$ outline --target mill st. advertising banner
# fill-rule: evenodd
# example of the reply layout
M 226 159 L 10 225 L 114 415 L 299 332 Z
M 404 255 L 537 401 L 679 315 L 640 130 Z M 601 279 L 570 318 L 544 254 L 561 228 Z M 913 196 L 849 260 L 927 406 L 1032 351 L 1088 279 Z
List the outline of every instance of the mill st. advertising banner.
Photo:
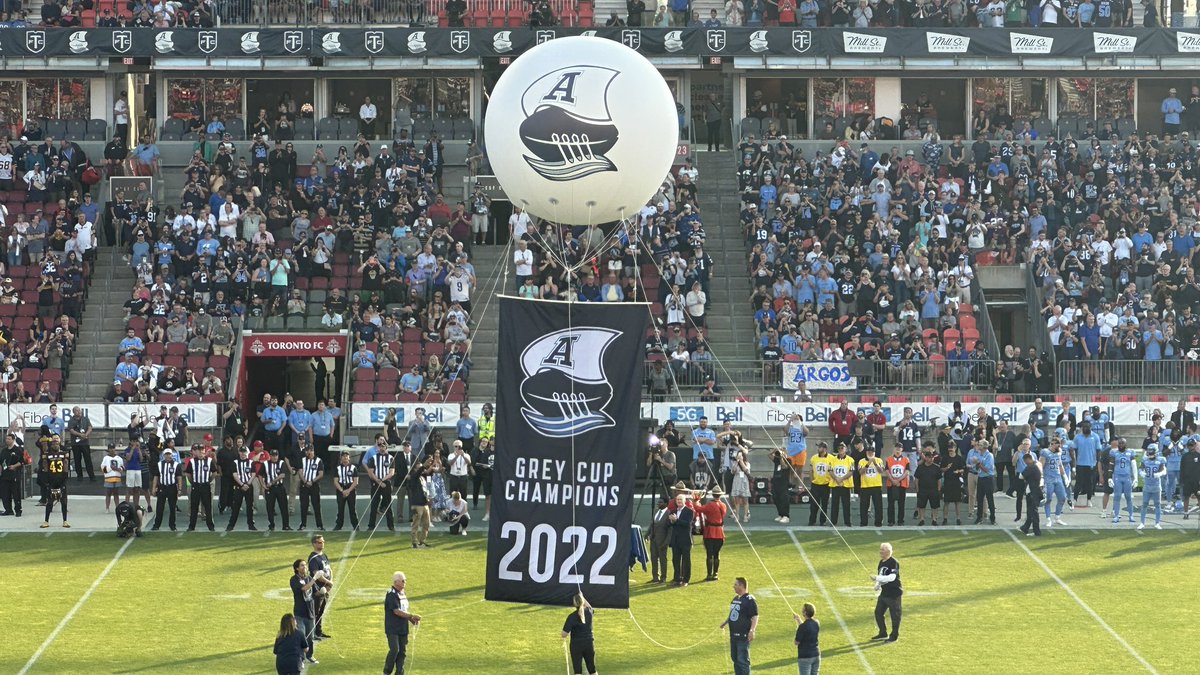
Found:
M 497 427 L 505 431 L 498 438 L 494 471 L 485 596 L 488 600 L 569 606 L 575 593 L 581 590 L 594 607 L 628 608 L 628 564 L 636 454 L 639 446 L 638 420 L 642 364 L 642 341 L 648 322 L 645 305 L 634 303 L 570 303 L 501 297 L 500 301 Z
M 549 40 L 583 33 L 619 42 L 648 56 L 801 56 L 805 57 L 874 56 L 915 58 L 957 56 L 971 57 L 1052 56 L 1079 58 L 1116 55 L 1171 56 L 1200 52 L 1200 31 L 1154 28 L 1053 30 L 1045 29 L 1009 29 L 901 28 L 897 29 L 695 28 L 608 28 L 589 30 L 574 28 L 508 29 L 374 28 L 321 28 L 269 29 L 221 28 L 216 29 L 92 28 L 69 29 L 11 28 L 0 31 L 0 56 L 9 58 L 90 57 L 210 58 L 249 57 L 468 58 L 511 57 Z

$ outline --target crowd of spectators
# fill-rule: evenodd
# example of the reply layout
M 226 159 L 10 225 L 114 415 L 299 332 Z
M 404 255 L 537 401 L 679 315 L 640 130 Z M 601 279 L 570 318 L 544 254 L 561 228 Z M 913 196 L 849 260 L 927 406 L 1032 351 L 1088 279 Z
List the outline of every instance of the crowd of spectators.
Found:
M 11 139 L 7 134 L 0 136 L 0 334 L 0 379 L 8 402 L 48 402 L 60 400 L 63 382 L 70 369 L 98 239 L 96 226 L 102 214 L 93 200 L 88 181 L 81 180 L 89 159 L 75 142 L 47 137 Z
M 42 0 L 35 16 L 20 0 L 6 0 L 1 24 L 10 27 L 174 27 L 211 28 L 221 25 L 278 25 L 357 24 L 428 25 L 435 21 L 444 26 L 465 27 L 474 6 L 476 16 L 500 26 L 511 25 L 515 19 L 520 25 L 539 26 L 557 25 L 561 16 L 574 25 L 591 25 L 591 14 L 564 0 L 510 0 L 509 5 L 462 0 Z
M 721 13 L 713 7 L 705 17 L 695 8 L 695 0 L 665 0 L 649 18 L 644 0 L 627 0 L 627 17 L 612 16 L 606 23 L 611 26 L 617 25 L 666 27 L 777 26 L 808 28 L 827 27 L 849 28 L 940 27 L 1006 27 L 1010 28 L 1091 27 L 1101 28 L 1142 26 L 1153 27 L 1161 25 L 1158 4 L 1150 0 L 725 0 Z M 1139 23 L 1135 23 L 1135 5 L 1143 8 Z
M 1200 366 L 1199 287 L 1192 260 L 1200 245 L 1195 186 L 1200 166 L 1190 132 L 1162 136 L 1114 133 L 1108 125 L 1086 138 L 1000 134 L 991 139 L 984 129 L 970 146 L 958 137 L 946 145 L 933 135 L 919 152 L 892 147 L 882 154 L 869 142 L 836 141 L 830 151 L 808 158 L 786 140 L 742 140 L 735 169 L 743 203 L 741 219 L 750 248 L 748 269 L 754 288 L 750 305 L 767 370 L 777 360 L 875 360 L 872 373 L 884 383 L 942 382 L 954 385 L 995 386 L 1001 393 L 1034 395 L 1051 391 L 1058 372 L 1075 384 L 1181 383 Z M 1050 347 L 1043 351 L 1027 345 L 1005 345 L 999 354 L 989 354 L 978 330 L 971 284 L 980 265 L 1026 263 L 1043 297 L 1037 298 Z
M 170 206 L 160 207 L 149 194 L 117 189 L 112 209 L 112 234 L 120 240 L 137 279 L 126 307 L 133 343 L 121 347 L 113 382 L 125 397 L 180 391 L 204 397 L 221 394 L 202 384 L 208 367 L 216 366 L 218 379 L 241 328 L 332 330 L 349 328 L 354 369 L 394 373 L 387 396 L 399 395 L 399 370 L 423 369 L 422 393 L 438 392 L 445 380 L 465 380 L 475 274 L 468 251 L 488 233 L 490 203 L 451 206 L 439 192 L 440 167 L 425 159 L 426 150 L 405 139 L 373 147 L 363 136 L 351 147 L 341 146 L 331 160 L 319 146 L 307 164 L 300 161 L 292 145 L 276 139 L 272 148 L 258 135 L 240 147 L 231 140 L 199 141 L 187 168 L 185 184 Z M 153 172 L 154 144 L 147 136 L 132 153 L 141 170 Z

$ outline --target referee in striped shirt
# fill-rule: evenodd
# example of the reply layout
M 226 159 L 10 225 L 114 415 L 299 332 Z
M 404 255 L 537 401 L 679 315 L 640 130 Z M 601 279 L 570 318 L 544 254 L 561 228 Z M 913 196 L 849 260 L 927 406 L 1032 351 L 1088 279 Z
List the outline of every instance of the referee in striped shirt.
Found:
M 301 462 L 300 481 L 299 489 L 301 505 L 301 519 L 300 530 L 306 529 L 310 505 L 313 511 L 317 528 L 323 530 L 323 523 L 320 500 L 320 482 L 324 475 L 324 466 L 321 459 L 316 456 L 314 447 L 305 439 L 301 437 L 300 444 L 303 455 Z
M 231 504 L 231 516 L 225 531 L 232 531 L 236 524 L 242 505 L 246 507 L 246 514 L 247 528 L 252 531 L 258 531 L 254 524 L 253 503 L 254 498 L 253 483 L 257 475 L 253 461 L 249 459 L 249 449 L 243 444 L 239 449 L 239 457 L 234 464 L 233 477 L 233 494 Z
M 191 490 L 189 498 L 190 516 L 187 531 L 195 531 L 199 511 L 202 507 L 209 532 L 215 530 L 212 514 L 212 481 L 215 471 L 215 459 L 203 453 L 193 453 L 187 476 L 191 484 Z
M 377 441 L 377 451 L 374 457 L 367 463 L 367 472 L 371 485 L 372 492 L 368 525 L 369 529 L 373 531 L 380 515 L 385 514 L 389 531 L 395 531 L 394 518 L 391 507 L 392 488 L 391 483 L 394 473 L 393 458 L 388 450 L 386 440 L 380 437 Z
M 155 521 L 152 530 L 156 531 L 160 529 L 165 511 L 169 514 L 169 524 L 171 531 L 176 531 L 176 510 L 180 488 L 183 478 L 173 452 L 171 448 L 166 448 L 162 454 L 162 460 L 156 465 L 156 473 L 153 483 L 152 493 L 156 495 L 156 508 Z
M 358 530 L 358 516 L 356 506 L 356 491 L 358 484 L 358 467 L 352 462 L 348 451 L 342 451 L 340 457 L 340 462 L 336 468 L 335 487 L 337 506 L 337 517 L 334 529 L 336 531 L 343 529 L 346 508 L 348 507 L 352 530 Z
M 291 471 L 287 462 L 280 459 L 280 450 L 273 447 L 270 451 L 270 459 L 262 463 L 260 479 L 262 484 L 262 491 L 266 505 L 268 521 L 268 530 L 273 531 L 275 527 L 275 518 L 277 509 L 281 516 L 284 531 L 291 531 L 289 515 L 287 504 L 287 484 Z

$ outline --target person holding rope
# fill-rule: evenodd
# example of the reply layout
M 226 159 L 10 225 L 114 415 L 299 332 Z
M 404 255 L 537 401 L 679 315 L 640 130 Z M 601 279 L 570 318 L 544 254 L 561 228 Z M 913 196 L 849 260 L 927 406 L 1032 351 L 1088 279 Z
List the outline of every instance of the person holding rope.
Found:
M 332 583 L 332 569 L 328 556 L 324 553 L 325 541 L 323 535 L 317 534 L 312 537 L 310 541 L 313 550 L 308 556 L 307 565 L 317 584 L 313 591 L 314 633 L 311 637 L 315 642 L 332 637 L 323 630 L 323 621 Z
M 385 598 L 385 633 L 389 648 L 383 669 L 384 675 L 392 675 L 393 669 L 397 675 L 403 675 L 409 636 L 410 626 L 418 626 L 421 619 L 420 615 L 411 612 L 408 599 L 405 593 L 406 583 L 406 575 L 402 572 L 398 571 L 393 574 L 393 583 Z
M 569 649 L 572 672 L 576 675 L 581 675 L 585 672 L 591 675 L 596 675 L 593 623 L 593 609 L 580 591 L 573 596 L 574 611 L 569 614 L 564 623 L 561 634 L 563 639 L 570 638 Z M 586 664 L 587 671 L 582 670 Z
M 728 618 L 721 623 L 721 628 L 729 627 L 730 645 L 730 657 L 733 664 L 734 675 L 749 675 L 751 671 L 749 645 L 754 640 L 759 617 L 756 599 L 748 592 L 748 583 L 744 577 L 737 577 L 733 585 L 735 596 L 731 603 Z
M 810 603 L 805 603 L 802 608 L 802 615 L 793 615 L 798 625 L 794 639 L 794 643 L 797 649 L 797 662 L 799 675 L 819 675 L 820 663 L 819 635 L 820 627 L 819 623 L 815 618 L 815 606 Z
M 717 581 L 720 564 L 720 553 L 725 540 L 723 524 L 729 508 L 721 499 L 724 493 L 719 485 L 713 488 L 711 492 L 711 498 L 700 504 L 694 504 L 693 509 L 697 517 L 702 518 L 702 537 L 706 554 L 706 576 L 705 581 Z
M 317 664 L 314 651 L 315 636 L 313 589 L 317 582 L 317 578 L 310 574 L 305 559 L 296 559 L 293 564 L 294 574 L 290 581 L 294 604 L 293 611 L 298 629 L 305 638 L 307 645 L 305 652 L 305 659 L 311 664 Z
M 880 545 L 880 563 L 877 574 L 871 575 L 871 579 L 875 584 L 875 588 L 879 593 L 874 614 L 879 633 L 871 640 L 883 640 L 889 643 L 898 641 L 902 610 L 901 599 L 903 592 L 900 576 L 900 566 L 893 556 L 893 546 L 885 542 Z M 892 622 L 892 630 L 890 635 L 887 631 L 884 616 L 889 612 Z

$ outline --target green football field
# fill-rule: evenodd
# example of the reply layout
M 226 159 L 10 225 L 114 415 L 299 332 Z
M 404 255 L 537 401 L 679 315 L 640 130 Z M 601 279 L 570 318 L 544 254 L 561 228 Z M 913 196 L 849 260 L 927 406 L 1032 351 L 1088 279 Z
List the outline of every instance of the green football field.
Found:
M 725 637 L 716 630 L 726 611 L 733 576 L 747 576 L 760 605 L 761 621 L 752 652 L 754 672 L 795 673 L 791 611 L 807 600 L 817 606 L 825 673 L 991 673 L 1018 668 L 1025 672 L 1192 673 L 1198 652 L 1193 640 L 1194 576 L 1200 553 L 1195 531 L 1105 532 L 1056 530 L 1039 539 L 1015 538 L 1000 530 L 951 529 L 935 532 L 847 532 L 850 548 L 831 532 L 749 532 L 731 531 L 723 556 L 721 581 L 678 589 L 646 584 L 649 574 L 637 569 L 631 576 L 631 611 L 601 610 L 595 615 L 599 673 L 730 673 Z M 289 564 L 309 551 L 302 534 L 152 535 L 127 543 L 110 535 L 55 531 L 54 535 L 9 533 L 0 538 L 0 557 L 8 573 L 0 619 L 5 627 L 0 673 L 274 673 L 271 645 L 280 614 L 290 611 Z M 326 542 L 338 585 L 325 628 L 334 638 L 318 644 L 316 673 L 380 673 L 384 654 L 381 600 L 394 570 L 406 571 L 413 610 L 425 617 L 410 645 L 409 673 L 563 673 L 567 669 L 559 634 L 565 609 L 482 602 L 485 553 L 482 532 L 466 537 L 435 536 L 431 550 L 411 550 L 407 537 L 382 532 L 372 537 L 329 532 Z M 885 538 L 894 544 L 906 591 L 902 639 L 895 645 L 873 645 L 872 585 L 853 553 L 870 569 Z M 693 565 L 703 577 L 703 548 L 696 546 Z

